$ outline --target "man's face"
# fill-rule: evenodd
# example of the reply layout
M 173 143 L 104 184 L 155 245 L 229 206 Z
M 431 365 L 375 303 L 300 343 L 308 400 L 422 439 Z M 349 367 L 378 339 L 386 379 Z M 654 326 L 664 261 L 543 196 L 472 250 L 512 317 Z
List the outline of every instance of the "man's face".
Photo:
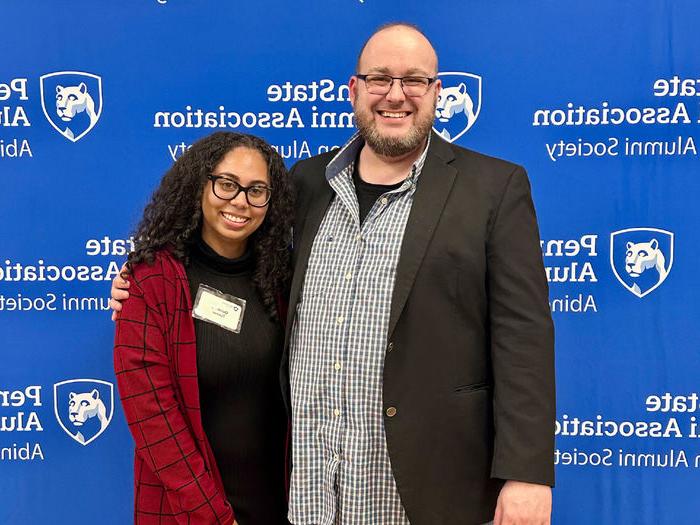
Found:
M 357 128 L 369 147 L 377 154 L 389 157 L 399 157 L 414 151 L 422 146 L 432 127 L 438 94 L 441 86 L 439 80 L 430 85 L 426 94 L 422 96 L 405 96 L 399 80 L 394 81 L 389 92 L 385 95 L 370 94 L 364 81 L 354 76 L 349 81 L 351 103 L 354 109 Z M 414 76 L 433 77 L 437 74 L 437 58 L 430 44 L 421 34 L 410 28 L 397 26 L 380 31 L 370 39 L 361 55 L 358 74 L 382 74 L 394 77 Z

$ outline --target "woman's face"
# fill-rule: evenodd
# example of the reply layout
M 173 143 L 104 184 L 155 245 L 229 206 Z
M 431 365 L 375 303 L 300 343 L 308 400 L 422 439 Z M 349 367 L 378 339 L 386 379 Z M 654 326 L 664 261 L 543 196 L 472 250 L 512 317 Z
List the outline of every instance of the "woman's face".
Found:
M 220 255 L 230 258 L 240 257 L 245 251 L 248 237 L 259 228 L 265 217 L 269 204 L 264 207 L 254 207 L 247 202 L 245 193 L 241 191 L 233 200 L 223 200 L 217 197 L 212 190 L 213 181 L 208 181 L 203 191 L 201 204 L 203 216 L 202 237 L 209 246 Z M 256 150 L 245 147 L 237 147 L 227 153 L 213 171 L 212 175 L 225 177 L 245 187 L 260 185 L 270 186 L 267 163 L 261 153 Z

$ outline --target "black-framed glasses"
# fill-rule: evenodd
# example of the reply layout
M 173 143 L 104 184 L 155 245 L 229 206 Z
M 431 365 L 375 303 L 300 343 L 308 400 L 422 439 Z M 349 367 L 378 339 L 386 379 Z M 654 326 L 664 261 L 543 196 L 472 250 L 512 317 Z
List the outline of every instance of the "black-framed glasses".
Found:
M 244 192 L 248 204 L 254 207 L 264 207 L 269 203 L 272 193 L 272 188 L 262 184 L 257 184 L 247 187 L 241 185 L 236 181 L 224 176 L 216 175 L 208 175 L 208 179 L 212 181 L 212 192 L 218 198 L 224 200 L 232 200 L 236 198 L 240 192 Z
M 379 74 L 355 74 L 357 78 L 364 81 L 368 92 L 371 94 L 382 95 L 386 95 L 391 89 L 395 80 L 399 80 L 403 91 L 406 96 L 424 96 L 427 92 L 431 84 L 437 80 L 437 77 L 410 76 L 400 77 L 393 77 L 389 75 Z

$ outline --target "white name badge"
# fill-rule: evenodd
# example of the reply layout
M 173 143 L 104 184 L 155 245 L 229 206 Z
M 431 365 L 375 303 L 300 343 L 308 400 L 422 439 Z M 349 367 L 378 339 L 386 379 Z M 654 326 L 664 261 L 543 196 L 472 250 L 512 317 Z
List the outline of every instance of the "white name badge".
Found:
M 200 284 L 193 307 L 192 316 L 198 319 L 215 324 L 232 332 L 239 333 L 241 328 L 246 304 L 245 300 L 222 292 L 206 285 Z

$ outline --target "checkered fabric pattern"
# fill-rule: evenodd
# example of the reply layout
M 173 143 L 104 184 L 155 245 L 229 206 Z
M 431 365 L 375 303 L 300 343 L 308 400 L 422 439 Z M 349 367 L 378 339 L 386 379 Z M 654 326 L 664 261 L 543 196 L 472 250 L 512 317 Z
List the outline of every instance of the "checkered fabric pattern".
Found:
M 227 500 L 214 458 L 201 424 L 197 378 L 195 334 L 188 285 L 184 267 L 166 252 L 159 252 L 153 265 L 137 264 L 131 277 L 130 298 L 124 304 L 116 323 L 114 363 L 118 387 L 126 419 L 135 442 L 135 508 L 134 523 L 141 525 L 197 525 L 214 524 L 231 525 L 234 520 L 233 512 Z
M 368 524 L 399 525 L 408 523 L 393 477 L 384 432 L 382 398 L 382 376 L 396 267 L 418 177 L 425 161 L 427 149 L 413 167 L 411 174 L 399 188 L 385 194 L 377 200 L 362 224 L 359 220 L 359 207 L 352 177 L 356 157 L 363 143 L 357 134 L 327 166 L 326 177 L 335 194 L 314 241 L 292 329 L 290 344 L 290 370 L 292 413 L 293 452 L 289 520 L 296 525 Z

